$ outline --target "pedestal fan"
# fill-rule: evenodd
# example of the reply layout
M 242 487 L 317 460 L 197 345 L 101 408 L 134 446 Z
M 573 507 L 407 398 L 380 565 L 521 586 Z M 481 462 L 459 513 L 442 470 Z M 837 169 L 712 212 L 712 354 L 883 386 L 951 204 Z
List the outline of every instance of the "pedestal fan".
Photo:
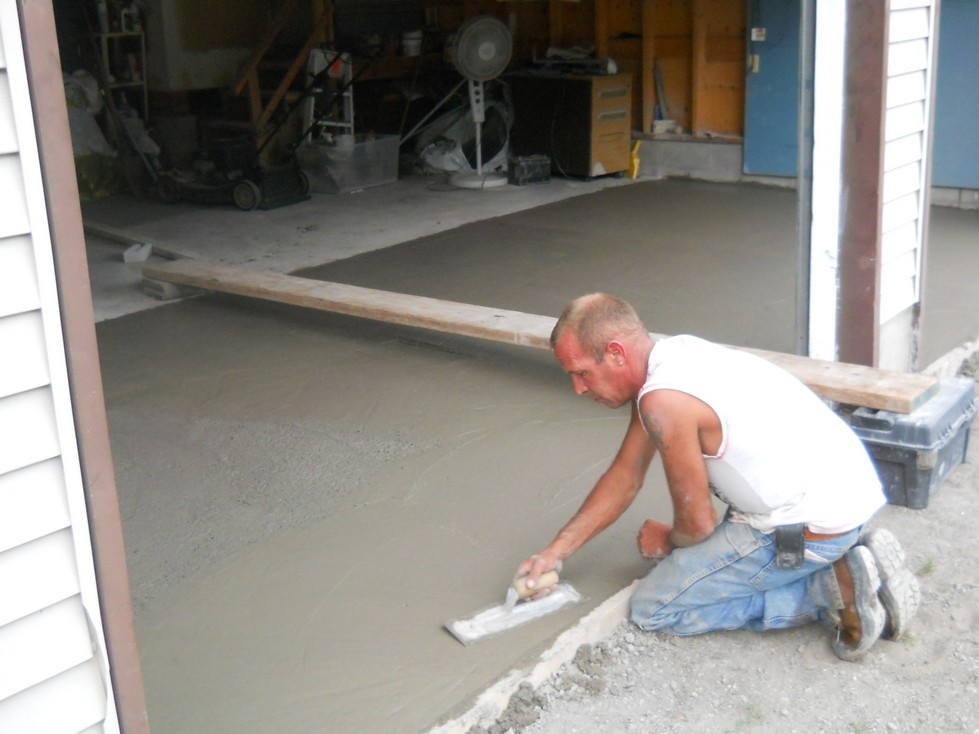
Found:
M 449 50 L 450 57 L 458 72 L 467 80 L 471 112 L 475 127 L 476 169 L 474 173 L 470 172 L 457 173 L 450 178 L 450 184 L 458 187 L 479 188 L 503 185 L 507 183 L 506 176 L 499 173 L 482 173 L 482 125 L 485 119 L 484 82 L 492 80 L 504 71 L 511 57 L 512 41 L 508 28 L 497 19 L 489 16 L 478 16 L 467 21 L 459 28 L 450 43 Z

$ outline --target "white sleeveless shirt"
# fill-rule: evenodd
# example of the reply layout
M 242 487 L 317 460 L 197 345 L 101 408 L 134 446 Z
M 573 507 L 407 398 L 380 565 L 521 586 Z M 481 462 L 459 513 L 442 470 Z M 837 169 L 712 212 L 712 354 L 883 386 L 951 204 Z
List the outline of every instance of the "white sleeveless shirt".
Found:
M 862 443 L 846 423 L 801 381 L 782 369 L 757 356 L 718 345 L 693 336 L 681 335 L 656 341 L 648 359 L 647 379 L 636 400 L 653 390 L 668 389 L 687 393 L 706 403 L 718 415 L 723 433 L 717 456 L 704 456 L 712 491 L 732 508 L 731 520 L 748 523 L 764 533 L 784 524 L 805 523 L 814 533 L 842 533 L 863 524 L 886 502 L 877 473 Z

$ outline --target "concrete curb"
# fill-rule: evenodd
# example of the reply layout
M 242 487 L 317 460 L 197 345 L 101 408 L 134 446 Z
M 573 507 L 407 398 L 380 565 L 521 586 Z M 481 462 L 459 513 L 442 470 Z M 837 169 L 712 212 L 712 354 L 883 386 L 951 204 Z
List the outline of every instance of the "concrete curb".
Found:
M 599 642 L 609 636 L 617 625 L 628 617 L 629 601 L 637 581 L 607 599 L 572 627 L 560 634 L 553 644 L 543 652 L 537 662 L 528 668 L 512 670 L 482 693 L 469 711 L 451 721 L 441 724 L 430 730 L 428 734 L 464 734 L 477 725 L 488 726 L 499 719 L 505 710 L 511 697 L 525 681 L 535 688 L 563 665 L 572 660 L 581 645 Z
M 975 340 L 966 342 L 950 351 L 927 366 L 922 372 L 927 375 L 940 378 L 954 377 L 979 351 L 979 336 Z

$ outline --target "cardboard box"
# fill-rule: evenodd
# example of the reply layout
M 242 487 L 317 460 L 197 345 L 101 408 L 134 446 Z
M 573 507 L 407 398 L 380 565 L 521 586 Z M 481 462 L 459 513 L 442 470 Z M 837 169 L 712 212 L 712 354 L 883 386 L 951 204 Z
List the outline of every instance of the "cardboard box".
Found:
M 972 379 L 955 378 L 941 381 L 938 394 L 912 413 L 907 415 L 858 407 L 848 418 L 850 425 L 866 446 L 881 479 L 889 503 L 919 509 L 926 508 L 931 494 L 957 465 L 964 461 L 971 427 L 977 408 L 975 385 Z

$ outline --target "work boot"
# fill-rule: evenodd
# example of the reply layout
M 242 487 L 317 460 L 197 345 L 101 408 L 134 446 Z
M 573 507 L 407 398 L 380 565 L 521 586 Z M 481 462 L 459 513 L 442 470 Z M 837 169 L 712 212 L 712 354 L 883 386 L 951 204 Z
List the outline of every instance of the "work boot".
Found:
M 844 606 L 840 613 L 840 626 L 833 644 L 833 650 L 840 659 L 847 661 L 855 661 L 863 657 L 880 637 L 886 622 L 885 611 L 878 597 L 880 581 L 873 555 L 866 547 L 857 545 L 850 549 L 844 556 L 833 564 Z
M 879 528 L 862 532 L 858 543 L 870 549 L 877 566 L 881 582 L 879 595 L 885 610 L 887 619 L 883 637 L 890 640 L 898 640 L 904 635 L 919 606 L 920 592 L 918 580 L 905 566 L 905 553 L 894 535 L 887 529 Z

